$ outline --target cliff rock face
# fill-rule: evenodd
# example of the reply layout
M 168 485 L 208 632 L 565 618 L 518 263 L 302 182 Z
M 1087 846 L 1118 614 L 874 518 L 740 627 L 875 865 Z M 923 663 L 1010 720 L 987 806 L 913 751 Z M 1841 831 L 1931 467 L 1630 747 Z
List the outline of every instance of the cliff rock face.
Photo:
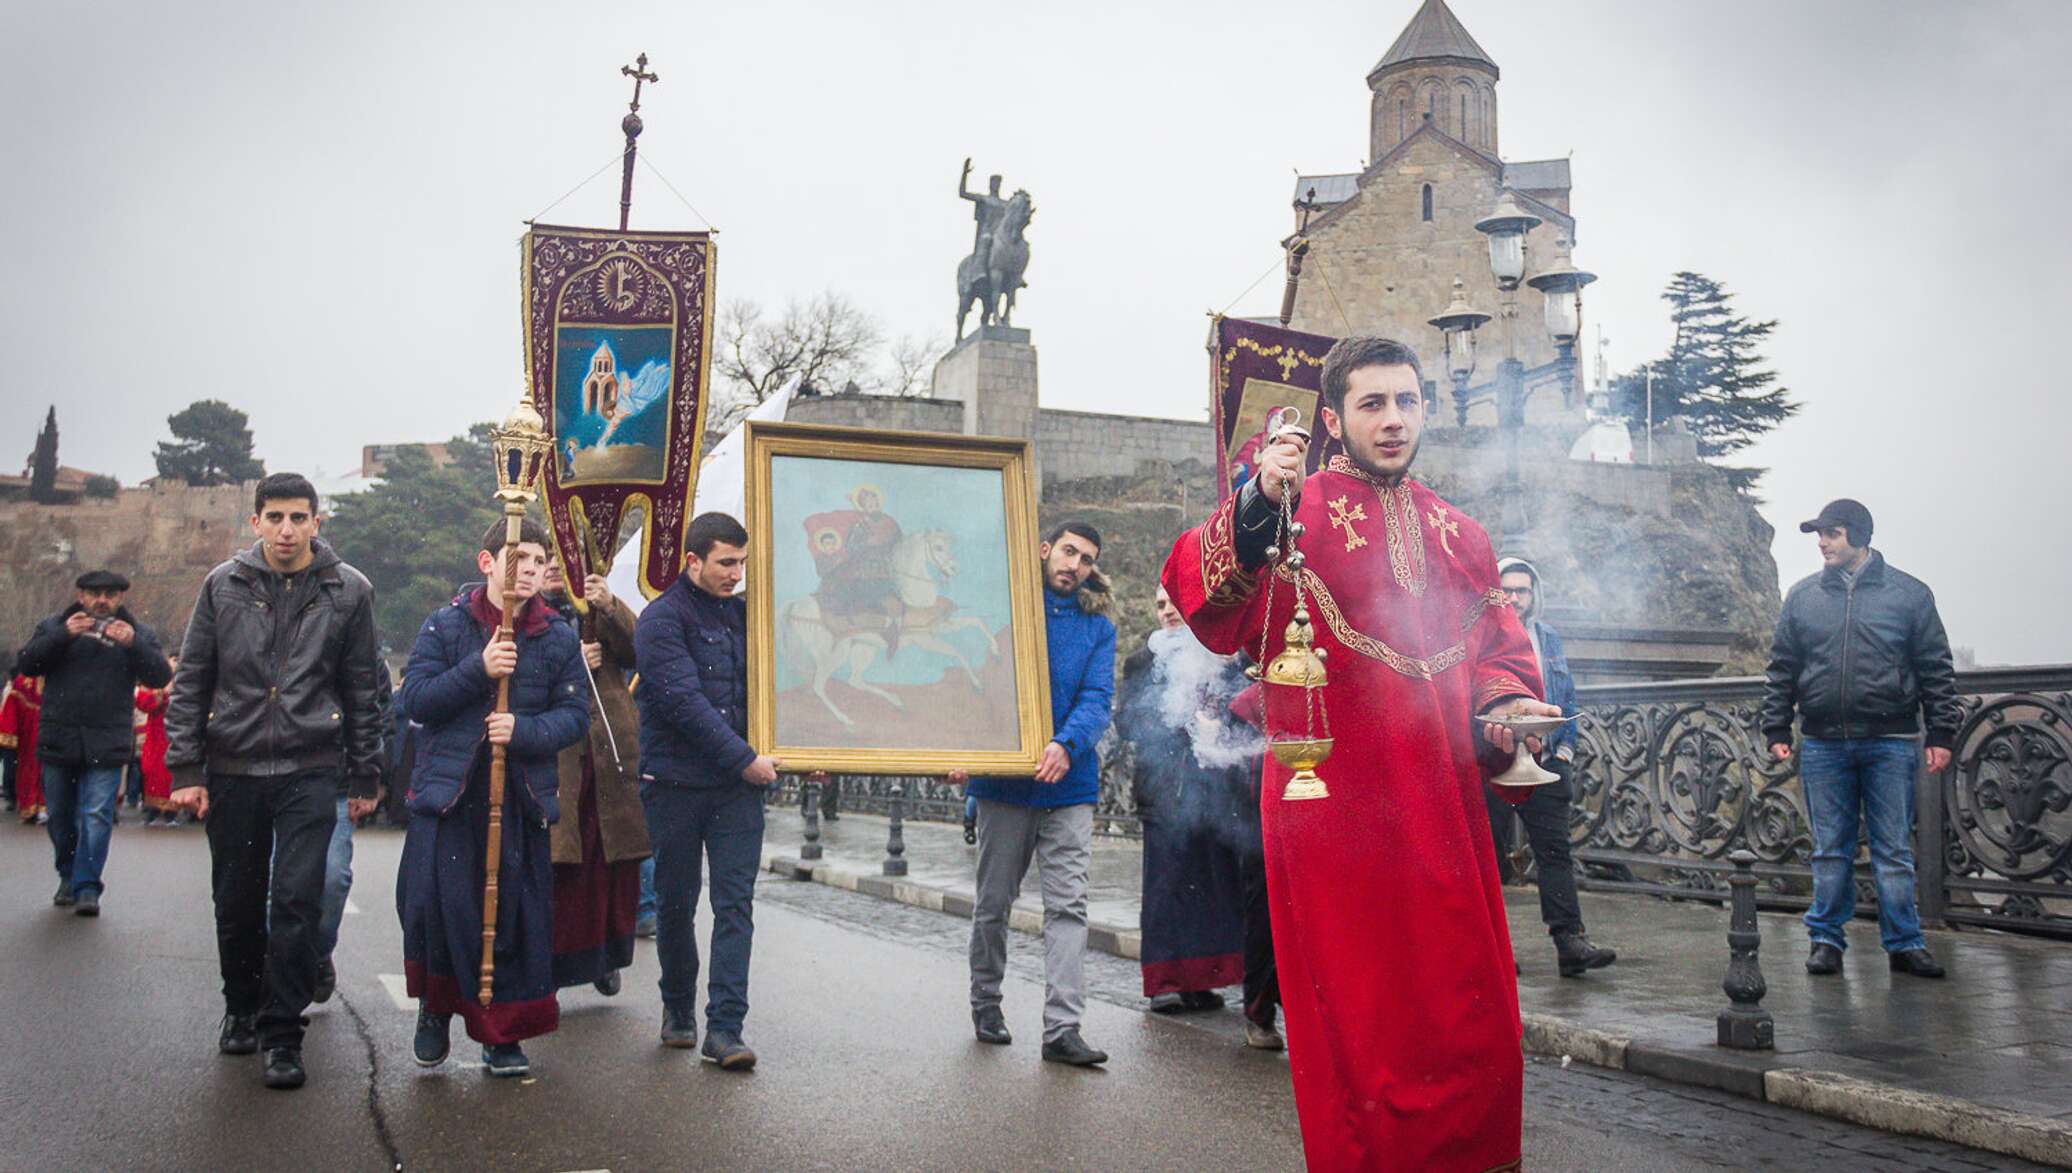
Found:
M 74 580 L 85 571 L 105 567 L 126 575 L 133 587 L 124 605 L 172 651 L 177 648 L 202 580 L 211 568 L 253 540 L 249 525 L 252 485 L 208 487 L 166 486 L 124 490 L 112 499 L 49 506 L 23 502 L 0 503 L 0 654 L 13 655 L 38 622 L 75 601 Z
M 1552 620 L 1650 628 L 1723 629 L 1734 634 L 1733 649 L 1724 671 L 1730 674 L 1761 670 L 1780 603 L 1776 565 L 1769 551 L 1773 530 L 1718 469 L 1696 464 L 1647 467 L 1581 463 L 1567 460 L 1556 436 L 1530 434 L 1521 449 L 1519 482 L 1526 521 L 1521 550 L 1541 568 Z M 1200 521 L 1216 500 L 1211 467 L 1203 461 L 1143 463 L 1135 475 L 1051 481 L 1044 488 L 1039 517 L 1045 530 L 1072 517 L 1091 521 L 1105 537 L 1100 566 L 1115 584 L 1119 655 L 1127 656 L 1156 626 L 1153 605 L 1159 571 L 1178 534 Z M 1420 453 L 1415 474 L 1487 528 L 1501 552 L 1511 552 L 1502 528 L 1504 454 L 1494 433 L 1480 430 L 1434 434 Z

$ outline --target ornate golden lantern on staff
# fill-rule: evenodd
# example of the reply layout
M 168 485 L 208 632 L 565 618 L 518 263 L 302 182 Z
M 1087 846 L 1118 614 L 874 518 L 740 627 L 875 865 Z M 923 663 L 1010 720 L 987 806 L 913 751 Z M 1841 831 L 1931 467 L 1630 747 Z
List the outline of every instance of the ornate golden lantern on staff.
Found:
M 490 435 L 498 485 L 495 496 L 505 515 L 504 574 L 500 624 L 492 639 L 498 642 L 515 642 L 512 613 L 519 603 L 514 587 L 519 546 L 527 508 L 532 501 L 552 442 L 541 418 L 526 395 Z M 481 955 L 478 999 L 486 1007 L 492 1002 L 495 933 L 498 917 L 498 888 L 508 747 L 492 743 L 489 774 Z M 498 679 L 495 714 L 510 712 L 510 674 Z

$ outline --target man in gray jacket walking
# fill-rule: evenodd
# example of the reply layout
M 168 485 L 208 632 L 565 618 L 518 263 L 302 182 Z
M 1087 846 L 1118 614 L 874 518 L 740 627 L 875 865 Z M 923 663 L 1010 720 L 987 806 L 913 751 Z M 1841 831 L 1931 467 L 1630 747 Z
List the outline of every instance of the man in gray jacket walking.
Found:
M 1774 758 L 1790 761 L 1794 711 L 1801 727 L 1800 776 L 1814 839 L 1814 899 L 1804 918 L 1812 943 L 1806 969 L 1817 976 L 1839 973 L 1846 942 L 1842 929 L 1854 913 L 1854 867 L 1860 819 L 1867 830 L 1878 896 L 1881 940 L 1893 972 L 1940 979 L 1945 972 L 1925 946 L 1917 912 L 1912 844 L 1916 775 L 1923 756 L 1916 739 L 1925 740 L 1925 767 L 1934 774 L 1948 767 L 1960 719 L 1950 647 L 1931 592 L 1922 582 L 1892 567 L 1871 547 L 1872 519 L 1867 507 L 1851 499 L 1837 499 L 1799 529 L 1816 534 L 1825 569 L 1793 586 L 1785 599 L 1774 638 L 1760 722 Z

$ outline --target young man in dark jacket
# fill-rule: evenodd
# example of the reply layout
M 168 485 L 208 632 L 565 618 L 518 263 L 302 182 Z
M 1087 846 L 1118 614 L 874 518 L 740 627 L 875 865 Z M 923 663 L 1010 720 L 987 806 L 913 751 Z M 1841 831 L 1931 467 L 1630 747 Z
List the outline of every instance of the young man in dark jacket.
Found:
M 132 718 L 136 686 L 162 687 L 170 677 L 170 668 L 153 634 L 138 625 L 121 603 L 129 585 L 122 575 L 98 569 L 76 579 L 77 601 L 59 614 L 43 621 L 18 656 L 17 671 L 21 676 L 44 677 L 40 726 L 36 749 L 59 882 L 53 904 L 74 906 L 79 916 L 98 916 L 116 803 L 124 771 L 133 754 Z
M 336 823 L 341 772 L 362 796 L 371 797 L 379 772 L 378 648 L 371 585 L 319 538 L 318 496 L 305 477 L 281 472 L 262 479 L 254 495 L 254 546 L 212 570 L 201 588 L 187 630 L 166 716 L 174 803 L 204 818 L 210 846 L 218 948 L 226 1010 L 218 1040 L 221 1053 L 244 1055 L 265 1047 L 265 1085 L 285 1089 L 302 1086 L 303 1013 L 318 985 L 320 926 L 327 855 Z
M 1925 768 L 1935 774 L 1948 767 L 1960 719 L 1951 650 L 1930 589 L 1889 565 L 1870 545 L 1874 525 L 1869 510 L 1852 499 L 1837 499 L 1799 529 L 1816 535 L 1825 568 L 1793 586 L 1786 596 L 1775 633 L 1761 714 L 1763 732 L 1777 761 L 1790 761 L 1794 712 L 1802 738 L 1799 773 L 1814 839 L 1814 899 L 1804 918 L 1812 942 L 1806 970 L 1821 976 L 1839 972 L 1855 898 L 1854 867 L 1860 818 L 1867 831 L 1878 897 L 1880 933 L 1893 972 L 1940 979 L 1945 972 L 1927 949 L 1917 916 L 1912 838 L 1917 773 L 1924 757 L 1916 742 L 1925 722 Z
M 586 736 L 589 723 L 589 691 L 576 632 L 537 595 L 546 561 L 546 535 L 534 522 L 525 522 L 513 554 L 506 547 L 506 522 L 499 518 L 484 535 L 476 563 L 486 582 L 467 585 L 450 605 L 430 615 L 416 638 L 398 699 L 420 729 L 407 803 L 411 814 L 396 885 L 407 991 L 421 1002 L 412 1053 L 419 1066 L 438 1066 L 448 1055 L 451 1016 L 459 1013 L 491 1076 L 520 1076 L 530 1071 L 521 1041 L 554 1031 L 559 1022 L 552 962 L 550 827 L 559 817 L 557 755 Z M 479 999 L 492 744 L 505 746 L 505 780 L 500 822 L 497 931 L 493 946 L 492 999 L 486 1007 Z M 507 580 L 516 602 L 510 640 L 500 638 Z M 500 682 L 509 682 L 508 712 L 496 713 Z
M 1079 1033 L 1085 1000 L 1084 961 L 1093 810 L 1099 792 L 1098 744 L 1112 717 L 1116 631 L 1107 615 L 1109 593 L 1095 566 L 1102 540 L 1097 530 L 1085 522 L 1070 522 L 1056 529 L 1041 547 L 1054 736 L 1032 778 L 971 777 L 962 770 L 949 776 L 979 799 L 977 818 L 978 853 L 970 960 L 974 1029 L 978 1041 L 1000 1045 L 1012 1042 L 1001 1008 L 1008 914 L 1032 860 L 1038 868 L 1043 902 L 1046 988 L 1042 1059 L 1077 1066 L 1104 1064 L 1107 1054 L 1086 1044 Z
M 744 601 L 734 594 L 743 576 L 748 535 L 737 519 L 711 512 L 694 518 L 686 533 L 686 565 L 674 584 L 641 613 L 635 629 L 642 799 L 655 861 L 657 941 L 664 1012 L 661 1042 L 685 1050 L 698 1045 L 694 1012 L 699 961 L 692 929 L 702 855 L 709 869 L 713 923 L 703 1056 L 728 1071 L 752 1069 L 757 1055 L 740 1039 L 747 1008 L 754 882 L 760 862 L 766 789 L 776 781 L 779 762 L 746 741 L 747 667 Z
M 1484 789 L 1500 862 L 1506 859 L 1511 849 L 1513 810 L 1524 830 L 1533 854 L 1542 918 L 1556 946 L 1558 971 L 1562 977 L 1581 977 L 1586 971 L 1614 963 L 1616 952 L 1594 945 L 1586 935 L 1576 890 L 1569 832 L 1574 790 L 1575 725 L 1569 722 L 1545 737 L 1539 756 L 1540 765 L 1559 776 L 1559 781 L 1532 789 L 1524 802 L 1515 805 Z M 1498 563 L 1500 585 L 1532 643 L 1547 701 L 1572 718 L 1579 713 L 1574 683 L 1557 630 L 1541 621 L 1541 583 L 1535 566 L 1522 558 L 1505 558 Z

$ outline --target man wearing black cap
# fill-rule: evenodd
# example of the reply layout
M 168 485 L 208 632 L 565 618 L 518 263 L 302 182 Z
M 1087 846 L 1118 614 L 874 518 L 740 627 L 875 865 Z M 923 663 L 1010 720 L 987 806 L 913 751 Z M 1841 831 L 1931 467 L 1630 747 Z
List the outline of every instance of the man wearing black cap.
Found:
M 19 673 L 46 678 L 37 749 L 59 884 L 52 903 L 88 917 L 98 916 L 106 862 L 122 775 L 133 753 L 132 716 L 136 687 L 162 688 L 172 673 L 155 637 L 137 624 L 121 603 L 130 583 L 120 573 L 97 569 L 76 579 L 77 602 L 40 624 L 19 656 Z
M 1867 830 L 1878 896 L 1881 940 L 1893 972 L 1940 979 L 1945 972 L 1926 948 L 1916 908 L 1912 835 L 1916 777 L 1922 755 L 1915 745 L 1925 723 L 1926 767 L 1933 774 L 1947 768 L 1960 719 L 1950 647 L 1930 590 L 1918 580 L 1891 567 L 1871 548 L 1872 514 L 1858 501 L 1838 498 L 1799 529 L 1816 534 L 1825 569 L 1795 585 L 1786 596 L 1774 638 L 1760 722 L 1773 755 L 1779 762 L 1790 760 L 1793 716 L 1797 712 L 1802 740 L 1799 772 L 1814 839 L 1814 899 L 1804 918 L 1812 943 L 1806 970 L 1815 975 L 1838 974 L 1846 944 L 1843 928 L 1854 912 L 1854 868 L 1860 817 Z

